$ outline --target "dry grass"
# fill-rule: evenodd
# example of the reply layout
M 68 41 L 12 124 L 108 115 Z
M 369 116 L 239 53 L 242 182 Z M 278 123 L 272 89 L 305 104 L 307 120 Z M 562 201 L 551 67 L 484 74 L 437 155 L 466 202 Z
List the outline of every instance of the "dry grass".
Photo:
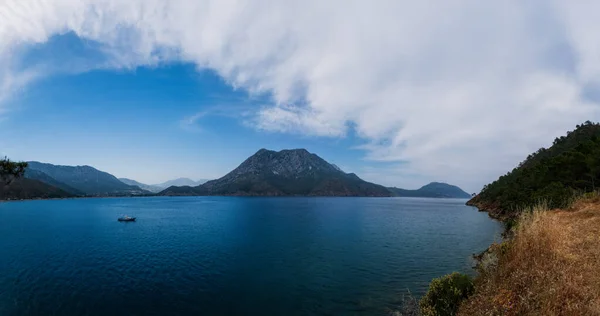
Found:
M 497 262 L 482 270 L 476 282 L 476 293 L 461 305 L 459 315 L 600 315 L 600 196 L 594 195 L 576 200 L 568 210 L 545 210 L 543 205 L 524 213 L 515 228 L 513 239 L 500 246 L 492 247 L 492 252 L 497 258 Z

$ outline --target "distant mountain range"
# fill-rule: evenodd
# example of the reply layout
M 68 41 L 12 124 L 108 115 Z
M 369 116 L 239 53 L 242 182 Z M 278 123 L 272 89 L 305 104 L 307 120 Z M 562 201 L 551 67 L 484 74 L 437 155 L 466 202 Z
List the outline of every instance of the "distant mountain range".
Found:
M 363 180 L 353 173 L 346 173 L 335 165 L 304 149 L 283 150 L 278 152 L 265 149 L 261 149 L 243 162 L 236 168 L 221 178 L 209 181 L 202 180 L 196 181 L 186 178 L 179 178 L 158 184 L 150 185 L 126 178 L 119 178 L 89 166 L 64 166 L 34 161 L 29 162 L 23 179 L 19 179 L 8 186 L 0 186 L 0 199 L 18 199 L 87 196 L 123 196 L 156 194 L 166 196 L 194 195 L 271 196 L 361 196 L 384 197 L 388 196 L 409 197 L 421 197 L 470 198 L 469 194 L 455 186 L 443 183 L 433 182 L 416 190 L 407 190 L 393 187 L 389 188 Z
M 416 197 L 439 198 L 463 198 L 467 199 L 471 197 L 471 195 L 463 190 L 456 186 L 438 182 L 432 182 L 416 190 L 409 190 L 392 187 L 388 188 L 393 196 L 402 197 Z
M 164 188 L 162 189 L 167 188 L 171 186 L 196 186 L 201 185 L 209 181 L 209 180 L 205 179 L 201 179 L 197 181 L 192 180 L 188 178 L 178 178 L 176 179 L 167 181 L 159 184 L 155 184 L 154 186 Z
M 144 190 L 151 191 L 149 192 L 156 193 L 164 190 L 164 187 L 160 187 L 155 185 L 150 185 L 142 183 L 139 182 L 131 179 L 125 178 L 119 178 L 117 179 L 125 184 L 132 186 L 136 186 Z
M 172 180 L 167 181 L 162 183 L 150 185 L 139 182 L 131 179 L 125 178 L 117 178 L 122 182 L 126 184 L 140 187 L 142 189 L 155 193 L 157 193 L 171 186 L 197 186 L 202 184 L 208 181 L 208 180 L 201 179 L 197 181 L 192 180 L 188 178 L 179 178 Z
M 171 186 L 158 195 L 230 195 L 253 196 L 383 196 L 410 197 L 459 198 L 470 198 L 470 194 L 456 186 L 437 182 L 433 182 L 416 190 L 408 190 L 392 187 L 388 188 L 362 180 L 356 174 L 343 172 L 339 167 L 324 160 L 315 154 L 310 153 L 304 149 L 284 150 L 278 152 L 262 149 L 247 159 L 238 167 L 220 179 L 209 181 L 202 185 L 194 186 Z
M 61 189 L 73 195 L 99 196 L 122 195 L 130 195 L 149 194 L 150 192 L 133 185 L 128 185 L 120 181 L 114 176 L 108 173 L 101 171 L 89 166 L 68 166 L 56 165 L 34 161 L 29 161 L 25 174 L 25 178 L 36 180 Z

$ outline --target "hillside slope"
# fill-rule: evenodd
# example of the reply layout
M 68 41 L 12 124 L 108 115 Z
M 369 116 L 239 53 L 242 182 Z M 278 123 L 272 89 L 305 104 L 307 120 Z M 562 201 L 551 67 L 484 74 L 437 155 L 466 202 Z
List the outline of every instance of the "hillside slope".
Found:
M 518 216 L 519 210 L 526 206 L 535 204 L 540 201 L 545 201 L 552 207 L 563 207 L 575 192 L 587 192 L 595 190 L 600 183 L 600 125 L 588 121 L 563 137 L 556 138 L 552 146 L 548 149 L 542 148 L 530 155 L 512 171 L 502 176 L 497 180 L 485 186 L 480 193 L 467 203 L 482 210 L 489 211 L 491 216 L 499 218 L 513 218 Z
M 390 192 L 385 187 L 364 181 L 354 174 L 348 174 L 314 154 L 310 153 L 306 149 L 283 150 L 278 152 L 261 149 L 229 173 L 220 179 L 209 181 L 202 185 L 195 187 L 171 187 L 160 193 L 162 195 L 225 195 L 262 196 L 391 196 Z
M 82 192 L 86 195 L 99 196 L 121 194 L 144 194 L 149 192 L 138 188 L 140 187 L 128 185 L 120 181 L 114 176 L 108 173 L 100 171 L 90 166 L 65 166 L 29 161 L 27 170 L 37 170 L 47 175 L 57 181 Z M 42 178 L 38 180 L 44 181 Z
M 27 168 L 24 177 L 30 179 L 37 180 L 44 183 L 49 185 L 60 189 L 73 195 L 80 196 L 85 195 L 85 193 L 68 185 L 56 180 L 43 172 L 38 170 Z
M 73 195 L 63 190 L 44 183 L 40 181 L 26 178 L 20 178 L 15 180 L 11 184 L 0 186 L 0 200 L 12 200 L 46 198 L 62 198 L 73 197 Z
M 513 231 L 514 237 L 510 240 L 492 246 L 488 252 L 483 255 L 479 268 L 479 275 L 475 281 L 475 294 L 460 305 L 459 315 L 600 315 L 600 217 L 600 197 L 595 193 L 588 197 L 580 199 L 567 209 L 555 210 L 547 210 L 543 206 L 534 208 L 532 212 L 523 213 Z

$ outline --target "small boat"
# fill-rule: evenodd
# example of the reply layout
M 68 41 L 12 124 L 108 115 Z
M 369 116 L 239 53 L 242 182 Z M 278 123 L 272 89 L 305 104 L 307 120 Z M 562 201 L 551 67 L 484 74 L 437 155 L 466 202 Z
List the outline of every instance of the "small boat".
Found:
M 118 221 L 128 222 L 132 222 L 136 220 L 136 218 L 134 217 L 132 217 L 125 215 L 120 217 L 119 216 Z

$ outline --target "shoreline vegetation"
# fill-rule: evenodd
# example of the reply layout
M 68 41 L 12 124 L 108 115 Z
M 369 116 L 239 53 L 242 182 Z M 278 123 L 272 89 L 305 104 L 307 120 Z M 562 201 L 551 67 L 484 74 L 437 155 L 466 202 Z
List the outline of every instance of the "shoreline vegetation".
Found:
M 512 170 L 491 183 L 483 187 L 480 193 L 473 197 L 467 204 L 489 213 L 491 217 L 505 221 L 517 219 L 522 209 L 536 205 L 543 201 L 552 209 L 565 208 L 569 206 L 573 197 L 588 192 L 597 191 L 596 185 L 600 183 L 600 124 L 588 121 L 567 132 L 566 136 L 557 137 L 549 148 L 540 148 L 529 156 Z
M 484 187 L 481 192 L 466 203 L 506 224 L 502 242 L 494 244 L 476 256 L 476 277 L 472 279 L 457 272 L 432 280 L 428 291 L 420 300 L 418 309 L 412 303 L 394 315 L 467 315 L 600 315 L 600 224 L 600 194 L 597 186 L 600 182 L 600 124 L 587 121 L 565 136 L 556 138 L 551 147 L 539 149 L 511 171 Z
M 548 203 L 543 201 L 531 207 L 520 209 L 518 219 L 504 219 L 505 230 L 502 241 L 491 245 L 481 253 L 474 255 L 476 276 L 472 278 L 467 275 L 456 272 L 432 280 L 428 292 L 419 299 L 410 297 L 400 311 L 393 311 L 391 315 L 431 316 L 454 315 L 465 316 L 494 315 L 600 315 L 600 231 L 600 191 L 594 191 L 570 198 L 563 208 L 550 208 Z

